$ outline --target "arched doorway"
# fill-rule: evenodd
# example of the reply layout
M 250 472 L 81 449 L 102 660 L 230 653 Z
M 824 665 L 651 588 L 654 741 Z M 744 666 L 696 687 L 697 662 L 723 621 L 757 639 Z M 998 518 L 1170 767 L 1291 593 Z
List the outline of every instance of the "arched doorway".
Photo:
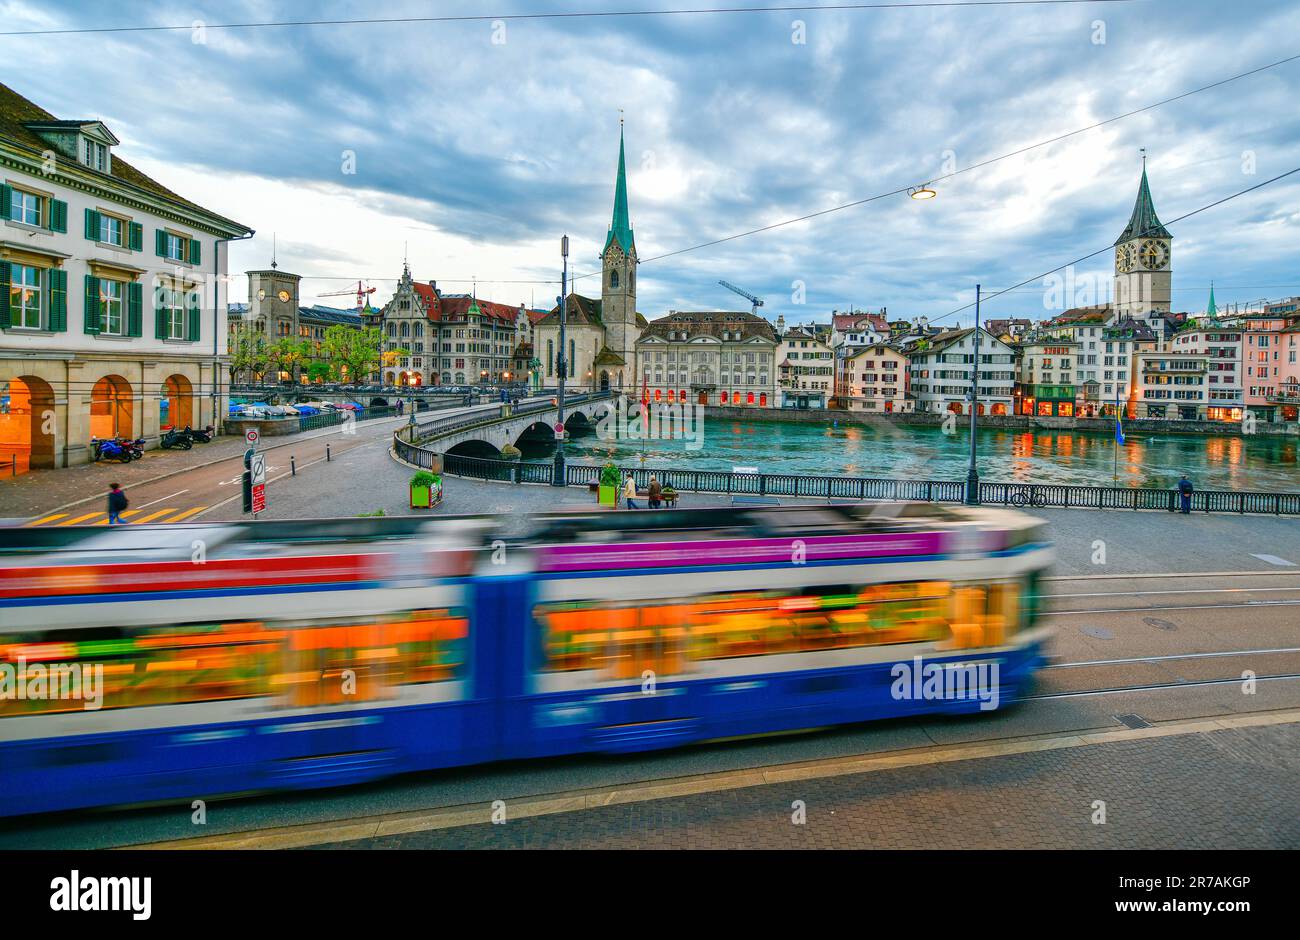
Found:
M 92 388 L 89 429 L 91 439 L 112 439 L 118 437 L 133 437 L 133 403 L 130 382 L 118 375 L 108 375 L 99 379 Z
M 983 416 L 985 413 L 985 406 L 983 403 L 979 403 L 975 406 L 976 408 L 976 412 L 978 416 Z
M 602 392 L 610 390 L 610 378 L 607 370 L 602 370 L 600 374 L 600 389 Z
M 385 380 L 384 384 L 390 387 L 394 385 L 395 376 L 393 372 L 389 371 L 391 372 L 386 373 Z
M 183 375 L 173 374 L 167 378 L 163 385 L 160 403 L 160 413 L 159 428 L 164 429 L 171 427 L 182 429 L 193 425 L 193 389 L 189 379 Z
M 1004 403 L 995 403 L 992 407 L 992 415 L 997 416 L 1005 416 L 1007 413 L 1007 405 Z
M 963 414 L 963 406 L 957 402 L 951 402 L 949 405 L 947 410 L 958 415 Z
M 32 376 L 22 376 L 0 384 L 0 468 L 9 472 L 25 472 L 31 468 L 51 468 L 55 467 L 54 446 L 54 398 L 51 386 L 43 380 Z

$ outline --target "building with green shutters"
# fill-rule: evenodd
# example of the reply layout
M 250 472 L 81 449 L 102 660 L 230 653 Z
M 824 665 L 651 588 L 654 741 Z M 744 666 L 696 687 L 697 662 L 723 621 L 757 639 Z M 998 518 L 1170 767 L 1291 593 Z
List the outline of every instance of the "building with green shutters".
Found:
M 250 234 L 251 229 L 182 198 L 117 155 L 118 137 L 99 119 L 59 119 L 0 83 L 0 465 L 14 461 L 17 469 L 65 467 L 89 461 L 94 437 L 142 438 L 153 447 L 165 426 L 219 424 L 226 408 L 226 240 Z

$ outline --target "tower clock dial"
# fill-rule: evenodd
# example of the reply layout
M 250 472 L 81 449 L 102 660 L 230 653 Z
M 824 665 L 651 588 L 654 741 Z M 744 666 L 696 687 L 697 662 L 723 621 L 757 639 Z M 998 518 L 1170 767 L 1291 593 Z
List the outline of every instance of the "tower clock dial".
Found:
M 1138 253 L 1143 266 L 1149 270 L 1157 270 L 1163 267 L 1167 259 L 1167 253 L 1163 245 L 1155 240 L 1144 241 Z
M 290 295 L 289 291 L 283 289 L 279 291 L 277 296 L 282 303 L 287 303 L 290 299 Z

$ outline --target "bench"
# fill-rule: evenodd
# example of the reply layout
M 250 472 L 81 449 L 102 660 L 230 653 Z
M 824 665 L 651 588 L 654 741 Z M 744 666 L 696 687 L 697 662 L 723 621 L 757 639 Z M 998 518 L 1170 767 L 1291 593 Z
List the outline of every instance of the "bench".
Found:
M 779 506 L 781 505 L 778 499 L 772 497 L 758 496 L 733 496 L 731 499 L 731 505 L 736 506 Z

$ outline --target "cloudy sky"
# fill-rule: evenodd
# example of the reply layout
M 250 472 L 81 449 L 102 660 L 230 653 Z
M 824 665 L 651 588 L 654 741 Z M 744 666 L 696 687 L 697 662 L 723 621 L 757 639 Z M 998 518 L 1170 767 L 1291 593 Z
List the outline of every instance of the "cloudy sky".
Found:
M 934 184 L 939 197 L 923 203 L 897 195 L 732 241 L 654 260 L 658 256 L 926 181 L 1300 52 L 1300 6 L 1289 0 L 1138 0 L 1039 6 L 708 14 L 102 33 L 0 37 L 0 80 L 62 118 L 102 118 L 122 140 L 118 153 L 174 190 L 258 231 L 233 251 L 231 273 L 268 265 L 275 233 L 280 267 L 304 275 L 304 303 L 363 278 L 386 300 L 406 254 L 417 278 L 489 299 L 547 307 L 558 290 L 558 236 L 569 233 L 576 273 L 592 272 L 609 222 L 621 112 L 626 121 L 631 213 L 641 259 L 639 309 L 652 319 L 673 310 L 748 308 L 716 283 L 724 278 L 766 298 L 765 314 L 805 323 L 851 306 L 964 323 L 977 281 L 987 291 L 1035 279 L 985 305 L 986 316 L 1045 316 L 1049 309 L 1107 299 L 1110 254 L 1082 263 L 1062 285 L 1035 276 L 1112 243 L 1131 213 L 1145 146 L 1156 208 L 1165 222 L 1300 165 L 1300 60 Z M 1219 305 L 1300 294 L 1300 174 L 1170 227 L 1174 235 L 1174 309 L 1203 311 L 1212 279 Z M 0 0 L 2 31 L 470 14 L 475 15 L 732 6 L 707 0 L 452 0 L 445 2 L 84 2 Z M 599 282 L 589 276 L 576 289 L 598 296 Z

